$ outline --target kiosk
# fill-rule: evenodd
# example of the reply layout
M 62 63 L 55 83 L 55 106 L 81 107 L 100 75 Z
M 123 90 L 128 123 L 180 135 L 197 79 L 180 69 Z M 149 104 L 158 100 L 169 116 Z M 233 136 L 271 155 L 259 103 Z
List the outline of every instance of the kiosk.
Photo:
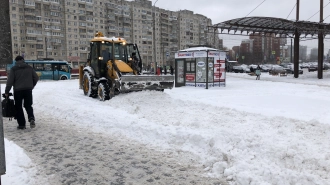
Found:
M 195 47 L 187 49 L 178 51 L 175 55 L 175 87 L 188 86 L 200 87 L 204 87 L 207 89 L 210 87 L 225 87 L 226 83 L 226 74 L 225 67 L 226 53 L 219 50 L 213 48 L 203 47 Z

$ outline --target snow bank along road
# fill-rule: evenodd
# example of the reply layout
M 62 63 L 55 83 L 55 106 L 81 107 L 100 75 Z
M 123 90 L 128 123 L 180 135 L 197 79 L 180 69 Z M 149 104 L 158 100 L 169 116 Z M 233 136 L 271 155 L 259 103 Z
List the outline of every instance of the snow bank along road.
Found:
M 329 185 L 330 175 L 330 145 L 329 106 L 330 102 L 328 86 L 309 85 L 299 79 L 294 79 L 289 82 L 272 82 L 272 78 L 263 76 L 259 82 L 250 77 L 238 78 L 234 75 L 228 74 L 227 88 L 206 89 L 186 87 L 163 92 L 147 91 L 119 95 L 110 101 L 100 102 L 95 99 L 85 97 L 78 87 L 78 80 L 51 82 L 40 82 L 34 91 L 34 105 L 39 125 L 36 130 L 18 132 L 13 125 L 5 125 L 5 136 L 25 149 L 47 177 L 63 184 L 110 184 L 130 184 L 220 184 L 224 178 L 230 184 L 236 185 L 257 184 L 309 184 Z M 290 79 L 277 77 L 276 80 Z
M 51 185 L 68 184 L 72 185 L 91 184 L 105 185 L 114 184 L 130 184 L 134 185 L 153 184 L 211 184 L 218 185 L 227 183 L 216 178 L 204 177 L 203 167 L 195 161 L 190 160 L 189 154 L 180 153 L 168 151 L 157 151 L 154 147 L 143 144 L 119 134 L 114 134 L 110 127 L 102 133 L 97 125 L 112 126 L 108 123 L 122 124 L 117 122 L 116 117 L 124 119 L 126 115 L 118 115 L 118 112 L 109 110 L 109 106 L 110 102 L 100 102 L 94 99 L 83 96 L 81 90 L 70 92 L 75 86 L 77 81 L 72 84 L 68 81 L 64 82 L 40 82 L 34 91 L 34 103 L 37 127 L 34 129 L 16 130 L 16 120 L 10 121 L 4 118 L 4 127 L 5 137 L 9 140 L 13 141 L 25 150 L 27 154 L 36 165 L 39 171 L 28 179 L 23 183 L 40 184 L 47 182 Z M 119 110 L 125 109 L 125 102 Z M 129 123 L 131 118 L 126 118 Z M 88 116 L 84 115 L 88 111 Z M 49 84 L 55 83 L 53 86 Z M 101 104 L 102 108 L 98 108 Z

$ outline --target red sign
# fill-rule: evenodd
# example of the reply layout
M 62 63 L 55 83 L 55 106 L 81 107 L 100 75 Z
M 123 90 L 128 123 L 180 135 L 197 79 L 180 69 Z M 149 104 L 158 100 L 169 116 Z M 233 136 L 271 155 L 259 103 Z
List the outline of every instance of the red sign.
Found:
M 68 56 L 68 60 L 71 61 L 77 61 L 81 58 L 78 56 Z
M 221 78 L 222 74 L 222 73 L 218 74 L 214 74 L 214 77 L 217 78 Z
M 217 64 L 221 63 L 225 63 L 225 60 L 216 60 L 216 63 L 219 63 Z
M 186 81 L 195 81 L 195 75 L 193 74 L 186 74 Z

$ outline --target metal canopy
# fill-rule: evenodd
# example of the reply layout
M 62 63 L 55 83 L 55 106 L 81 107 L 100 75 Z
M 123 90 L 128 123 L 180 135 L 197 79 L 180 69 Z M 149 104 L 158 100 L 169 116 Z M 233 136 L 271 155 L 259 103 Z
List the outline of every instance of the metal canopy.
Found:
M 220 29 L 218 33 L 229 34 L 243 34 L 245 31 L 247 35 L 252 34 L 274 34 L 278 37 L 292 37 L 295 33 L 295 29 L 297 29 L 299 35 L 303 37 L 310 37 L 317 36 L 321 31 L 325 35 L 330 35 L 330 24 L 314 22 L 304 21 L 292 21 L 284 19 L 279 18 L 267 17 L 246 17 L 240 18 L 230 20 L 210 26 L 208 26 L 208 32 L 215 32 L 216 29 Z

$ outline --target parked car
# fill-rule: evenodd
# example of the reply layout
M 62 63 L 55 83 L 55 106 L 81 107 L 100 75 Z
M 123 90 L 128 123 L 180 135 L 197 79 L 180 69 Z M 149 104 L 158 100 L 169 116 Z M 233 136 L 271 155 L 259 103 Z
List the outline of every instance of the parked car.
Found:
M 289 68 L 287 67 L 294 64 L 291 63 L 281 63 L 280 66 L 282 66 L 284 68 Z
M 323 69 L 326 70 L 330 69 L 330 63 L 326 63 L 328 62 L 324 63 Z
M 274 66 L 276 65 L 272 66 L 272 67 L 269 71 L 270 76 L 271 75 L 286 74 L 287 74 L 287 71 L 281 66 Z
M 261 72 L 269 72 L 270 68 L 264 65 L 259 66 L 261 67 Z
M 245 66 L 247 67 L 243 67 L 244 72 L 246 73 L 250 73 L 251 72 L 249 67 Z
M 243 73 L 244 71 L 243 67 L 241 66 L 233 66 L 232 71 L 236 73 Z
M 308 68 L 308 72 L 315 71 L 317 71 L 318 67 L 318 65 L 316 64 L 311 64 Z
M 286 69 L 287 73 L 292 74 L 294 74 L 294 65 L 288 65 Z M 300 65 L 299 64 L 298 71 L 299 69 L 299 74 L 303 74 L 303 70 L 302 70 Z
M 306 63 L 302 63 L 301 66 L 301 68 L 308 68 L 310 64 Z

